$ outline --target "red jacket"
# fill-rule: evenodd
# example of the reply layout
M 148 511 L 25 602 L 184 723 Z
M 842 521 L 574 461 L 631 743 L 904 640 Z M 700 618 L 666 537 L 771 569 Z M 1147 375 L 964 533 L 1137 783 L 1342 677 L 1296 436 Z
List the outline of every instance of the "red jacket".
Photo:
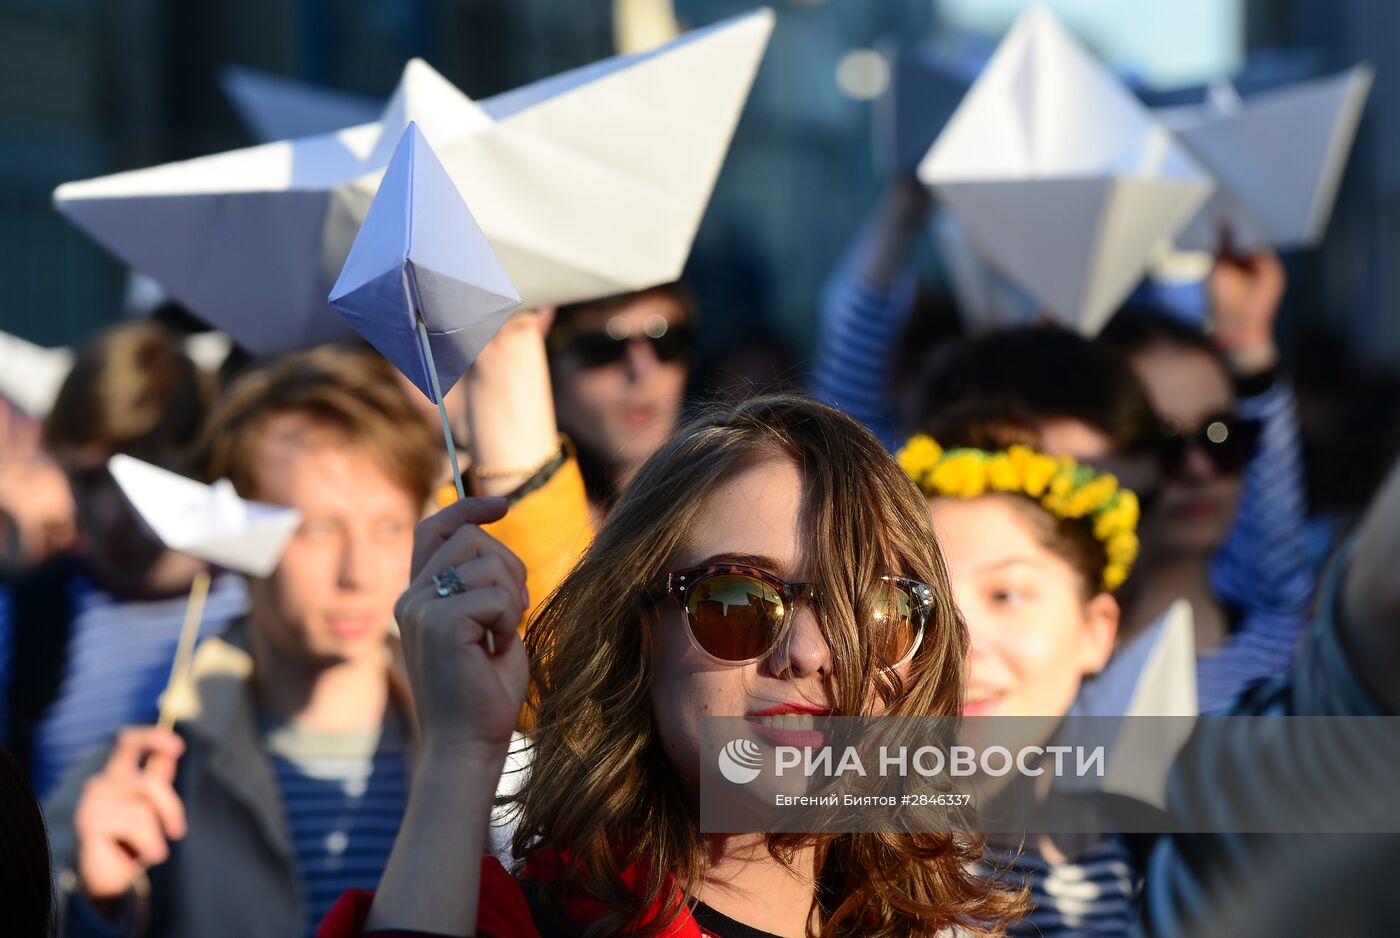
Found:
M 540 938 L 525 896 L 519 885 L 495 857 L 486 856 L 482 861 L 480 895 L 476 938 Z M 428 933 L 395 930 L 364 932 L 364 925 L 375 895 L 371 891 L 353 890 L 344 893 L 319 926 L 315 938 L 426 938 Z M 551 854 L 540 852 L 527 859 L 523 877 L 535 881 L 546 881 L 558 878 L 563 872 L 562 864 Z M 581 898 L 567 901 L 562 912 L 569 922 L 580 925 L 596 920 L 608 910 L 599 900 Z M 688 911 L 684 909 L 659 938 L 704 938 L 705 934 Z M 640 877 L 637 867 L 624 868 L 623 880 L 634 886 Z M 660 902 L 648 911 L 648 917 L 660 913 Z

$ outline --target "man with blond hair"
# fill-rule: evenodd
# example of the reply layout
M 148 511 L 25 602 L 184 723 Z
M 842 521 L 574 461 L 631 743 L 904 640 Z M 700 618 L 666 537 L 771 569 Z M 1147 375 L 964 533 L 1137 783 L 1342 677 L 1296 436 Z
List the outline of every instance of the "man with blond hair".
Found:
M 180 715 L 174 734 L 148 727 L 128 728 L 86 782 L 72 777 L 50 811 L 58 863 L 68 865 L 67 931 L 71 935 L 310 936 L 328 905 L 346 888 L 374 885 L 385 863 L 404 810 L 412 732 L 411 704 L 395 669 L 390 631 L 395 600 L 408 578 L 413 533 L 440 466 L 438 444 L 378 355 L 325 348 L 287 358 L 243 376 L 212 413 L 201 460 L 209 478 L 229 478 L 242 497 L 297 508 L 304 518 L 270 578 L 249 581 L 250 613 L 228 633 L 201 644 L 188 681 L 176 698 Z M 505 505 L 483 501 L 480 521 L 496 520 Z

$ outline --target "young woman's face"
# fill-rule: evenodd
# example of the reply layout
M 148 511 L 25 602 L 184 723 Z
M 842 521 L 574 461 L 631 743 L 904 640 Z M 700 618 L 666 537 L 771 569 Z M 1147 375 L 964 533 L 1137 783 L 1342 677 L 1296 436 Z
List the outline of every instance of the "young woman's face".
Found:
M 675 428 L 688 375 L 688 365 L 682 360 L 663 361 L 643 337 L 685 325 L 687 313 L 678 300 L 665 294 L 645 294 L 618 311 L 580 311 L 570 322 L 569 329 L 579 333 L 595 332 L 630 336 L 625 353 L 614 363 L 591 365 L 566 348 L 551 358 L 555 405 L 559 422 L 580 446 L 609 460 L 620 484 L 630 481 L 630 476 L 657 450 Z
M 669 599 L 658 604 L 651 654 L 653 714 L 660 739 L 672 763 L 688 780 L 698 780 L 702 719 L 708 716 L 744 717 L 773 724 L 775 717 L 829 713 L 835 704 L 831 654 L 809 603 L 798 603 L 777 646 L 768 658 L 742 666 L 716 663 L 693 647 L 687 633 L 680 608 Z M 727 562 L 756 566 L 792 583 L 809 580 L 808 560 L 798 532 L 803 505 L 803 479 L 792 461 L 773 457 L 745 469 L 714 489 L 706 498 L 673 570 Z
M 1211 553 L 1225 541 L 1238 509 L 1243 486 L 1240 473 L 1222 473 L 1198 447 L 1191 447 L 1180 471 L 1162 485 L 1157 501 L 1144 524 L 1143 536 L 1155 547 L 1174 553 Z M 1131 363 L 1160 419 L 1169 426 L 1185 433 L 1198 433 L 1214 418 L 1233 412 L 1237 400 L 1229 377 L 1218 360 L 1200 350 L 1160 342 L 1132 355 Z
M 1115 599 L 1102 593 L 1085 603 L 1081 576 L 1066 560 L 1042 544 L 1020 506 L 1010 500 L 1020 496 L 993 495 L 972 499 L 937 498 L 929 500 L 934 526 L 950 576 L 955 601 L 966 622 L 971 640 L 964 713 L 968 715 L 1059 716 L 1067 712 L 1077 693 L 1084 675 L 1101 669 L 1112 650 L 1119 612 Z

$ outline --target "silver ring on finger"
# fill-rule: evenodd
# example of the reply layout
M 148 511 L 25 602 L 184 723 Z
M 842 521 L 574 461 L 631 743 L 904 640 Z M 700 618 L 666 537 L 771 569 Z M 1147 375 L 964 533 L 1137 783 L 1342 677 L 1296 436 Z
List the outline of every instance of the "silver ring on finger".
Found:
M 461 579 L 455 567 L 449 567 L 432 576 L 433 581 L 437 595 L 441 597 L 446 597 L 456 594 L 467 592 L 468 588 Z

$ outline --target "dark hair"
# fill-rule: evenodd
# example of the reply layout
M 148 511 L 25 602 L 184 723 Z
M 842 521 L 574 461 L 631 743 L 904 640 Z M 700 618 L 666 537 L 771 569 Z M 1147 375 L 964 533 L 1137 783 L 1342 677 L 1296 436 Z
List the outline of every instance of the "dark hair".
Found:
M 62 385 L 44 427 L 45 444 L 63 465 L 70 466 L 81 450 L 97 450 L 103 457 L 120 451 L 175 471 L 184 471 L 188 450 L 200 431 L 209 402 L 212 382 L 202 374 L 171 331 L 152 321 L 122 323 L 102 331 L 78 350 L 74 366 Z
M 923 405 L 914 425 L 924 427 L 952 408 L 973 403 L 1012 413 L 1037 425 L 1056 419 L 1073 419 L 1104 433 L 1118 452 L 1133 452 L 1150 448 L 1157 441 L 1157 420 L 1141 385 L 1122 355 L 1057 326 L 1043 325 L 999 332 L 957 342 L 936 358 L 924 379 Z
M 0 746 L 0 894 L 8 933 L 26 938 L 46 938 L 54 934 L 57 922 L 47 830 L 40 805 L 18 762 L 7 748 Z
M 1170 345 L 1203 353 L 1220 364 L 1228 373 L 1229 369 L 1221 351 L 1198 326 L 1153 308 L 1140 306 L 1125 306 L 1116 313 L 1097 338 L 1098 344 L 1115 351 L 1126 359 L 1154 345 Z
M 570 304 L 561 305 L 557 308 L 551 330 L 567 327 L 572 320 L 581 314 L 590 312 L 605 313 L 619 311 L 642 299 L 657 297 L 667 298 L 676 302 L 684 311 L 687 321 L 693 321 L 697 313 L 696 303 L 687 285 L 680 280 L 648 288 Z
M 993 451 L 1020 445 L 1036 449 L 1041 447 L 1039 430 L 1035 421 L 1016 408 L 972 402 L 953 409 L 932 421 L 924 430 L 945 450 L 965 448 Z M 1094 536 L 1092 519 L 1058 517 L 1029 496 L 1007 493 L 1003 494 L 1031 526 L 1041 544 L 1065 560 L 1081 578 L 1083 585 L 1082 594 L 1087 600 L 1103 590 L 1103 576 L 1108 560 L 1105 544 Z

